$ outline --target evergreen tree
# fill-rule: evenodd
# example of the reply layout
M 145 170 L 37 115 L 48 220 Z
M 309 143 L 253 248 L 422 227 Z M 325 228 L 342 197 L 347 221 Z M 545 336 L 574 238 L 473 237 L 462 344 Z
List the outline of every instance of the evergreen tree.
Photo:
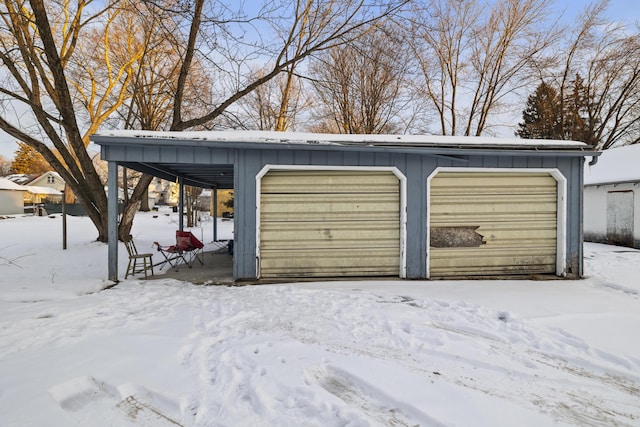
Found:
M 38 175 L 48 171 L 52 171 L 53 169 L 40 153 L 35 150 L 35 148 L 21 142 L 18 142 L 18 148 L 15 152 L 15 156 L 13 161 L 11 164 L 11 173 L 22 174 L 36 174 Z
M 563 119 L 564 139 L 584 142 L 590 145 L 595 145 L 597 141 L 594 132 L 595 126 L 597 123 L 597 119 L 591 116 L 591 98 L 589 95 L 588 87 L 585 86 L 584 81 L 578 73 L 575 78 L 571 83 L 570 90 L 565 98 L 564 105 L 565 112 Z
M 564 139 L 560 127 L 560 120 L 558 96 L 556 90 L 551 86 L 543 81 L 536 89 L 535 93 L 529 96 L 527 101 L 527 105 L 522 114 L 523 122 L 518 124 L 518 130 L 514 133 L 519 137 L 527 139 Z
M 596 145 L 595 126 L 598 122 L 597 117 L 593 117 L 589 92 L 582 78 L 577 74 L 575 79 L 571 81 L 566 94 L 562 100 L 555 88 L 544 82 L 537 87 L 535 93 L 528 97 L 527 105 L 522 114 L 523 122 L 518 124 L 518 130 L 514 133 L 519 137 L 527 139 L 549 139 L 581 141 L 591 145 Z

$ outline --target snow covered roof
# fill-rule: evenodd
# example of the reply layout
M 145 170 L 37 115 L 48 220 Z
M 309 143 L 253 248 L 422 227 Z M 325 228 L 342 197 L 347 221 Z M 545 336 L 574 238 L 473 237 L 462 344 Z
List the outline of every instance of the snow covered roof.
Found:
M 5 178 L 17 184 L 23 185 L 27 183 L 37 177 L 39 175 L 31 174 L 10 174 L 12 175 L 7 175 Z
M 112 137 L 163 140 L 259 143 L 263 144 L 338 145 L 388 146 L 407 147 L 477 147 L 532 149 L 556 149 L 589 150 L 589 146 L 582 142 L 574 141 L 546 140 L 537 140 L 514 138 L 475 137 L 461 136 L 365 134 L 333 134 L 290 132 L 260 131 L 208 131 L 170 132 L 127 130 L 112 130 L 93 135 L 100 145 L 104 141 L 103 137 Z
M 596 156 L 600 154 L 590 146 L 578 141 L 533 140 L 514 138 L 471 137 L 426 135 L 365 135 L 256 131 L 215 131 L 169 132 L 120 130 L 91 135 L 91 141 L 101 146 L 103 160 L 116 162 L 123 166 L 164 179 L 175 180 L 182 176 L 184 184 L 207 188 L 234 189 L 234 157 L 229 150 L 263 152 L 288 150 L 309 152 L 338 153 L 392 154 L 442 157 L 454 162 L 467 162 L 461 156 L 493 156 L 546 157 L 550 158 Z M 222 155 L 215 158 L 207 157 L 208 150 L 221 150 Z M 192 162 L 193 156 L 201 156 L 202 161 Z
M 54 177 L 54 179 L 56 179 L 60 181 L 64 181 L 60 175 L 57 172 L 53 171 L 47 171 L 43 173 L 38 175 L 32 175 L 28 180 L 24 182 L 19 182 L 23 185 L 27 185 L 31 183 L 35 183 L 37 182 L 44 181 L 45 178 L 50 177 Z
M 9 190 L 20 191 L 24 191 L 27 189 L 26 188 L 8 179 L 0 177 L 0 190 Z
M 584 177 L 584 185 L 594 185 L 635 181 L 640 181 L 640 144 L 635 144 L 626 146 L 604 150 L 595 165 L 591 166 L 587 163 L 585 164 Z
M 62 195 L 62 193 L 54 188 L 42 186 L 24 186 L 23 188 L 27 191 L 32 194 L 37 194 L 42 195 L 46 194 L 51 195 Z

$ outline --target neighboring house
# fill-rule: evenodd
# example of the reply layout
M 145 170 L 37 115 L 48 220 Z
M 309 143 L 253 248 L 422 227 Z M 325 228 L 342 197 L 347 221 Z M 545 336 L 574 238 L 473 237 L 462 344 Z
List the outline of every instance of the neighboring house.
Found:
M 24 214 L 24 196 L 25 188 L 6 178 L 0 178 L 0 215 L 7 215 Z
M 178 200 L 172 200 L 172 194 L 170 186 L 172 182 L 162 179 L 158 178 L 154 178 L 151 182 L 148 188 L 149 206 L 162 205 L 176 205 Z
M 14 182 L 27 187 L 27 192 L 25 192 L 25 205 L 30 205 L 34 204 L 47 203 L 60 204 L 62 200 L 62 192 L 66 190 L 65 195 L 66 203 L 71 204 L 75 202 L 75 198 L 70 189 L 66 189 L 65 182 L 57 172 L 49 171 L 39 175 L 25 174 L 16 174 L 6 177 Z
M 217 208 L 215 211 L 216 215 L 224 217 L 230 217 L 233 212 L 233 205 L 230 207 L 226 205 L 234 198 L 231 190 L 220 190 L 216 193 L 212 190 L 208 189 L 204 189 L 198 197 L 197 204 L 198 209 L 202 211 L 210 211 L 212 216 L 214 215 L 212 202 L 212 198 L 217 201 Z
M 54 189 L 60 192 L 65 190 L 65 182 L 57 172 L 49 171 L 42 174 L 36 176 L 20 184 L 25 185 L 40 187 L 46 187 Z
M 61 192 L 64 191 L 65 202 L 69 205 L 74 204 L 78 204 L 78 209 L 82 210 L 76 197 L 71 188 L 67 186 L 64 180 L 57 172 L 49 171 L 42 174 L 27 183 L 26 185 L 41 187 L 48 187 Z M 53 203 L 59 203 L 58 201 Z
M 640 144 L 607 149 L 602 154 L 595 165 L 586 165 L 584 175 L 584 240 L 630 247 L 640 248 Z
M 175 132 L 116 131 L 91 137 L 101 148 L 102 159 L 109 162 L 109 181 L 116 183 L 118 164 L 174 182 L 206 188 L 234 190 L 234 280 L 297 278 L 392 277 L 415 279 L 465 277 L 526 276 L 549 274 L 574 278 L 583 276 L 582 229 L 583 205 L 583 165 L 586 158 L 600 155 L 581 142 L 416 135 L 339 135 L 249 131 L 209 132 Z M 117 280 L 117 241 L 109 242 L 109 279 Z M 117 192 L 109 191 L 110 212 L 116 213 Z M 117 215 L 109 218 L 110 233 L 116 234 Z
M 36 186 L 31 185 L 22 186 L 26 189 L 24 196 L 24 201 L 25 205 L 33 205 L 45 203 L 60 204 L 62 201 L 62 192 L 50 187 Z

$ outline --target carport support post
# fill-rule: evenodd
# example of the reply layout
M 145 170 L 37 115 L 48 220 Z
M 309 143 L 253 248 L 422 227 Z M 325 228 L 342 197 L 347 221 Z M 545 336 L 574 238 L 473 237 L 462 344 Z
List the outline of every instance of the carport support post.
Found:
M 109 160 L 108 165 L 108 213 L 108 279 L 114 282 L 118 282 L 118 244 L 117 221 L 118 214 L 117 210 L 118 200 L 118 163 Z
M 179 186 L 178 209 L 179 213 L 179 217 L 178 222 L 180 231 L 183 231 L 184 227 L 184 185 L 183 178 L 179 176 L 178 180 Z
M 213 241 L 216 242 L 218 241 L 217 234 L 217 214 L 218 198 L 217 187 L 212 188 L 213 198 Z
M 63 233 L 62 240 L 63 250 L 67 250 L 67 224 L 66 211 L 65 194 L 65 190 L 61 190 L 62 196 L 61 206 L 62 216 L 62 235 Z M 66 189 L 66 185 L 65 183 L 65 187 Z

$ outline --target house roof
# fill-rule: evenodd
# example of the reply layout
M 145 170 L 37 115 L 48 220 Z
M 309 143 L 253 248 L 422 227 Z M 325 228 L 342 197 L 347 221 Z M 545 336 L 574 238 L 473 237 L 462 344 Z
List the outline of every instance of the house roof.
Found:
M 359 135 L 258 131 L 213 131 L 171 132 L 116 130 L 92 135 L 91 140 L 102 147 L 103 160 L 115 160 L 121 165 L 165 179 L 172 180 L 182 176 L 185 184 L 207 188 L 214 187 L 225 189 L 233 188 L 233 165 L 190 162 L 178 162 L 176 158 L 161 158 L 156 155 L 144 156 L 129 153 L 139 153 L 147 148 L 154 149 L 161 147 L 177 148 L 181 147 L 258 150 L 358 151 L 429 155 L 453 157 L 463 155 L 495 154 L 500 155 L 567 156 L 596 156 L 600 154 L 582 142 L 550 140 L 530 140 L 515 138 L 504 138 L 416 135 Z M 153 159 L 145 162 L 138 160 L 145 157 Z
M 62 178 L 57 172 L 53 171 L 48 171 L 41 174 L 31 176 L 31 178 L 26 181 L 21 183 L 23 185 L 27 185 L 33 182 L 39 181 L 48 176 L 53 176 L 53 177 L 58 179 L 58 180 L 62 181 Z
M 23 185 L 28 182 L 37 177 L 39 175 L 33 174 L 10 174 L 12 175 L 7 175 L 5 178 L 17 184 Z
M 25 190 L 32 194 L 45 195 L 45 194 L 50 195 L 62 195 L 62 192 L 50 187 L 40 186 L 24 186 Z
M 640 144 L 636 144 L 604 150 L 595 165 L 585 164 L 584 179 L 584 185 L 595 185 L 612 184 L 626 182 L 640 182 Z
M 22 191 L 26 191 L 26 188 L 8 179 L 0 177 L 0 190 L 5 190 Z

